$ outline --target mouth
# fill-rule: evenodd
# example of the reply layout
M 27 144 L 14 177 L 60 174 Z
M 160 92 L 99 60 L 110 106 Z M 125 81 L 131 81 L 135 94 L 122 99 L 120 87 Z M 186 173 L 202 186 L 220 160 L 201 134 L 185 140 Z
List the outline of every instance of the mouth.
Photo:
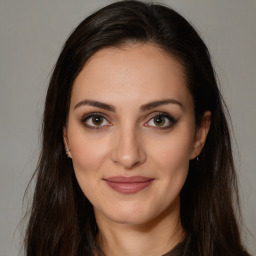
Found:
M 151 185 L 151 183 L 155 180 L 152 178 L 150 178 L 142 176 L 133 176 L 129 177 L 121 176 L 115 176 L 113 177 L 105 178 L 103 179 L 107 184 L 110 188 L 117 192 L 124 194 L 133 194 L 138 192 L 146 188 Z

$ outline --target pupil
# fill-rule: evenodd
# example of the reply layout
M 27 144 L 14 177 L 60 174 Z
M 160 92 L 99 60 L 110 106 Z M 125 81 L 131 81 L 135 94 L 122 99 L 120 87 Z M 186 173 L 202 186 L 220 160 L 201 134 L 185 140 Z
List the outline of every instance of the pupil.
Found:
M 158 126 L 160 126 L 164 124 L 165 122 L 165 121 L 164 117 L 160 116 L 158 116 L 154 118 L 154 123 Z
M 104 119 L 100 116 L 94 116 L 92 121 L 94 121 L 92 122 L 96 125 L 98 125 L 102 124 L 103 120 Z

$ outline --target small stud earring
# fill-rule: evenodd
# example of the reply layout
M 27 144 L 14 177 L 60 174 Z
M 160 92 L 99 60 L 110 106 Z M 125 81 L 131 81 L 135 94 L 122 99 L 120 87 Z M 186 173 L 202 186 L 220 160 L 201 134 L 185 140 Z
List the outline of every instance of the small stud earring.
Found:
M 196 157 L 196 160 L 199 161 L 199 157 Z
M 70 158 L 72 158 L 71 152 L 69 148 L 67 149 L 66 150 L 66 155 Z
M 71 152 L 68 146 L 66 139 L 64 137 L 64 142 L 66 150 L 64 151 L 66 151 L 66 155 L 70 158 L 72 158 Z

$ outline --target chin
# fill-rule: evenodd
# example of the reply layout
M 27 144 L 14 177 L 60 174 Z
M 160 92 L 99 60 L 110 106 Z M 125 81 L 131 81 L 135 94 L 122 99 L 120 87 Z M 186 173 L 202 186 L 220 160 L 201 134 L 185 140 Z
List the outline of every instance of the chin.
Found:
M 145 204 L 142 208 L 142 204 L 139 205 L 135 204 L 133 205 L 129 205 L 116 207 L 110 212 L 106 212 L 105 215 L 107 218 L 116 223 L 122 224 L 133 225 L 142 225 L 150 221 L 156 217 L 158 213 L 155 213 L 151 212 L 150 208 L 146 207 Z
M 139 215 L 137 214 L 121 214 L 117 216 L 110 216 L 111 220 L 116 223 L 120 224 L 129 225 L 142 225 L 150 221 L 151 220 L 150 216 L 148 216 L 144 214 Z

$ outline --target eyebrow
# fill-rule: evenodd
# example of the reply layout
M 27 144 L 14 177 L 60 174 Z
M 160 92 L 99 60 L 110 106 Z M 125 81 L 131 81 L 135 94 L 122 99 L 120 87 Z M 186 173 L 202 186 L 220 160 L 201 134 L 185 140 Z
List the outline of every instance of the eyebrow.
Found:
M 179 106 L 183 109 L 184 109 L 184 107 L 182 103 L 174 99 L 165 99 L 163 100 L 153 101 L 143 105 L 140 108 L 141 111 L 147 111 L 163 105 L 170 104 L 175 104 Z M 110 111 L 114 112 L 116 111 L 116 107 L 113 106 L 113 105 L 97 101 L 85 99 L 81 101 L 75 105 L 74 109 L 76 109 L 79 107 L 86 105 L 101 108 Z
M 165 100 L 153 101 L 148 103 L 141 106 L 140 109 L 143 111 L 151 110 L 152 109 L 163 105 L 170 104 L 175 104 L 179 106 L 183 109 L 184 109 L 184 107 L 182 103 L 174 99 L 163 99 Z
M 112 105 L 105 103 L 97 101 L 85 99 L 85 100 L 80 101 L 79 103 L 75 105 L 74 109 L 76 109 L 81 106 L 87 105 L 96 107 L 111 111 L 113 112 L 116 111 L 116 108 Z

